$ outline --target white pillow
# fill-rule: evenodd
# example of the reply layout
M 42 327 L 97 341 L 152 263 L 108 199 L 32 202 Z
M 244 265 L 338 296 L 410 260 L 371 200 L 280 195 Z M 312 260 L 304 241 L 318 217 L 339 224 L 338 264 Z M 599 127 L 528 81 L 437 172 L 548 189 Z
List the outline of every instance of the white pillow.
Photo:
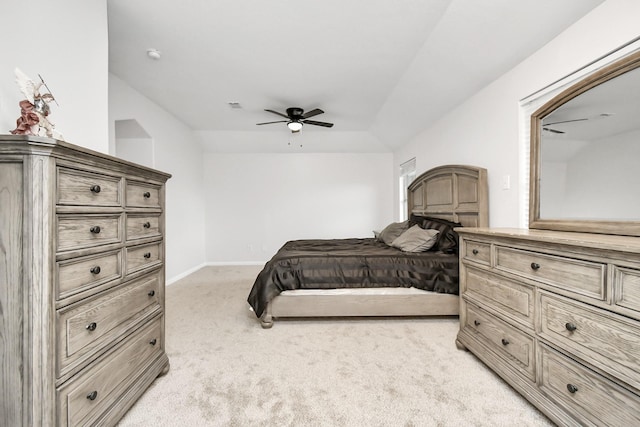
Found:
M 391 243 L 392 246 L 407 252 L 421 252 L 429 250 L 437 241 L 439 231 L 432 229 L 422 229 L 419 225 L 415 225 L 404 232 Z

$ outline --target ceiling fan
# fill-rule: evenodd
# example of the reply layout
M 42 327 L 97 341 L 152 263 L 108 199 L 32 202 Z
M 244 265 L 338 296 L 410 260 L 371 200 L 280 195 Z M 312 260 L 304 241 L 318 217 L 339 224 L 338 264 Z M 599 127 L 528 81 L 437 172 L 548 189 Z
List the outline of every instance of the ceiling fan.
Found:
M 546 123 L 543 122 L 543 130 L 549 132 L 559 134 L 563 134 L 567 132 L 555 129 L 548 127 L 555 125 L 576 122 L 580 122 L 593 120 L 605 118 L 612 116 L 612 113 L 602 113 L 588 117 L 558 121 L 554 122 Z
M 548 126 L 573 122 L 586 121 L 590 119 L 588 118 L 579 118 L 581 119 L 576 119 L 560 121 L 549 123 L 544 124 L 543 130 L 553 133 L 559 134 L 563 134 L 566 132 L 560 130 L 549 128 Z
M 294 133 L 298 132 L 303 128 L 303 124 L 307 124 L 331 128 L 334 124 L 332 123 L 310 120 L 308 119 L 310 118 L 324 113 L 324 111 L 317 108 L 305 113 L 303 109 L 298 107 L 291 107 L 286 109 L 286 114 L 265 108 L 265 111 L 273 113 L 287 119 L 287 120 L 272 121 L 272 122 L 257 123 L 257 125 L 261 125 L 277 123 L 287 123 L 287 127 Z

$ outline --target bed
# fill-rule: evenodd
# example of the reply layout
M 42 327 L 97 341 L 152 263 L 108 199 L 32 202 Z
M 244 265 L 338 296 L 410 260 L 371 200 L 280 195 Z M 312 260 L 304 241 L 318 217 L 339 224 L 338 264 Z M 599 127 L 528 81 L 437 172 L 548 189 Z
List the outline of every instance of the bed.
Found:
M 462 165 L 448 165 L 434 168 L 418 176 L 408 187 L 408 207 L 409 221 L 390 224 L 375 238 L 300 240 L 287 242 L 265 266 L 256 279 L 247 300 L 264 328 L 270 328 L 276 318 L 332 317 L 442 316 L 459 315 L 458 278 L 457 227 L 488 227 L 488 194 L 486 169 Z M 390 231 L 400 235 L 399 226 L 403 232 L 412 229 L 403 238 L 414 232 L 427 239 L 426 232 L 433 236 L 431 249 L 423 252 L 406 252 L 402 242 L 393 235 L 393 247 L 387 238 Z

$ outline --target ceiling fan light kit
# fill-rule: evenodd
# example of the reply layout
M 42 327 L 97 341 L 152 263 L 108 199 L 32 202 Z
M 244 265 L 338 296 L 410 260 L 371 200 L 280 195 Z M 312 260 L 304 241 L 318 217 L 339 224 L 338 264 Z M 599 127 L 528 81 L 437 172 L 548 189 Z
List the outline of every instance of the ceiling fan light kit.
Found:
M 288 123 L 287 122 L 287 127 L 293 132 L 298 132 L 302 129 L 303 125 L 301 122 L 296 121 L 292 121 Z
M 288 128 L 292 131 L 292 133 L 300 132 L 304 124 L 307 124 L 331 128 L 334 123 L 323 122 L 312 120 L 307 120 L 310 118 L 324 113 L 324 111 L 317 108 L 305 113 L 303 109 L 298 107 L 291 107 L 286 109 L 286 114 L 265 108 L 265 111 L 272 113 L 287 119 L 288 120 L 282 120 L 269 122 L 257 123 L 257 125 L 261 125 L 277 123 L 286 123 Z

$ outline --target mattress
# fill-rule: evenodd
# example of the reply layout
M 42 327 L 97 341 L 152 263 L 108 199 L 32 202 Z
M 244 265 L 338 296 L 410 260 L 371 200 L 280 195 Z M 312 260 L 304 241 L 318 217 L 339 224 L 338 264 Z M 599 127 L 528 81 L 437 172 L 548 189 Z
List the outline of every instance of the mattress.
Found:
M 410 288 L 443 293 L 457 294 L 459 273 L 458 256 L 454 254 L 445 254 L 441 252 L 422 252 L 416 253 L 404 252 L 371 238 L 365 239 L 295 240 L 286 243 L 265 266 L 256 279 L 248 297 L 248 301 L 256 315 L 260 317 L 271 300 L 284 291 L 303 289 L 381 288 L 395 287 Z

